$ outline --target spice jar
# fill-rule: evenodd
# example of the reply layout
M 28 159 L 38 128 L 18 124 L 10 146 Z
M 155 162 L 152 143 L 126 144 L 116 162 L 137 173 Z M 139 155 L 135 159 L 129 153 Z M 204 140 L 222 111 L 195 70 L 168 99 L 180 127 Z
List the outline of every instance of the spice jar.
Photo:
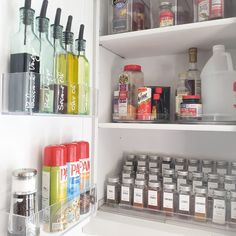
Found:
M 147 207 L 151 209 L 157 210 L 161 210 L 161 198 L 162 192 L 161 187 L 161 183 L 157 181 L 149 181 L 148 186 L 148 198 Z
M 146 166 L 138 166 L 137 169 L 136 175 L 136 179 L 144 179 L 144 181 L 147 177 L 147 170 Z
M 147 199 L 146 201 L 147 191 L 146 180 L 142 179 L 136 179 L 133 193 L 133 206 L 137 207 L 142 208 L 146 207 L 147 203 L 146 205 Z
M 159 165 L 159 157 L 155 155 L 150 155 L 149 158 L 149 165 L 148 163 L 149 169 L 152 168 L 157 168 Z
M 133 154 L 128 154 L 127 156 L 124 164 L 127 166 L 135 166 L 135 155 Z
M 188 165 L 189 179 L 191 182 L 192 178 L 192 174 L 193 172 L 197 172 L 199 169 L 199 160 L 194 159 L 190 159 L 192 160 L 189 160 Z
M 180 185 L 184 184 L 188 184 L 188 171 L 178 171 L 177 174 L 177 189 L 178 193 L 180 189 Z
M 164 173 L 164 169 L 171 169 L 172 167 L 172 158 L 167 156 L 165 157 L 163 157 L 162 160 L 162 166 L 161 164 L 162 170 L 161 168 L 162 174 Z
M 210 160 L 203 160 L 202 163 L 202 171 L 204 175 L 204 182 L 208 181 L 207 180 L 207 176 L 209 173 L 213 173 L 213 162 Z
M 132 26 L 133 31 L 144 30 L 145 28 L 145 3 L 142 1 L 134 1 L 133 4 L 133 17 Z
M 149 171 L 149 176 L 148 180 L 151 181 L 158 181 L 159 180 L 160 170 L 159 168 L 150 168 Z
M 212 0 L 210 5 L 210 18 L 211 20 L 215 19 L 219 19 L 224 18 L 224 4 L 225 0 Z
M 203 187 L 196 187 L 195 190 L 194 207 L 194 216 L 195 220 L 200 221 L 206 221 L 207 219 L 207 188 Z
M 177 210 L 179 214 L 184 215 L 190 215 L 191 203 L 191 189 L 192 189 L 191 185 L 183 184 L 181 184 L 179 188 L 178 201 L 178 210 Z
M 11 235 L 26 235 L 26 230 L 25 217 L 29 217 L 36 213 L 38 209 L 37 194 L 37 170 L 33 169 L 16 169 L 12 174 L 12 184 L 11 207 L 10 211 L 11 211 L 8 229 Z M 22 217 L 15 217 L 14 215 L 24 216 Z
M 167 183 L 163 185 L 163 207 L 162 205 L 163 210 L 167 216 L 173 216 L 174 211 L 175 213 L 176 199 L 176 184 L 172 183 Z
M 147 155 L 143 154 L 141 154 L 137 156 L 137 166 L 147 166 L 147 159 L 148 159 Z
M 224 178 L 224 189 L 227 191 L 235 191 L 236 189 L 236 176 L 234 175 L 225 175 Z
M 133 191 L 134 179 L 132 178 L 125 178 L 122 180 L 121 191 L 121 198 L 120 203 L 122 204 L 131 206 L 133 203 Z
M 120 189 L 120 185 L 119 178 L 118 176 L 111 176 L 110 178 L 109 176 L 106 186 L 106 197 L 107 203 L 115 204 L 119 204 Z
M 132 166 L 123 166 L 122 176 L 122 180 L 124 178 L 134 178 L 135 176 L 134 167 Z
M 179 158 L 175 159 L 175 175 L 177 178 L 177 172 L 180 170 L 185 170 L 186 166 L 185 159 L 183 158 Z
M 216 173 L 220 175 L 221 176 L 223 176 L 227 174 L 228 172 L 228 163 L 225 161 L 217 161 L 216 166 Z
M 192 187 L 193 193 L 195 193 L 195 189 L 196 187 L 200 187 L 203 186 L 203 173 L 201 172 L 193 172 Z
M 160 9 L 160 27 L 173 26 L 174 24 L 174 12 L 172 10 L 172 3 L 168 2 L 164 1 L 166 2 L 161 2 Z
M 196 95 L 197 96 L 190 95 L 186 96 L 183 96 L 183 101 L 180 106 L 180 116 L 183 118 L 189 119 L 187 118 L 194 119 L 200 119 L 202 115 L 202 105 L 200 100 L 200 96 Z
M 197 20 L 200 22 L 209 20 L 210 10 L 210 1 L 208 0 L 197 0 L 197 10 L 198 12 L 197 16 Z
M 175 173 L 174 169 L 164 169 L 163 176 L 163 184 L 168 183 L 174 183 L 175 181 Z
M 232 162 L 231 165 L 231 175 L 236 175 L 236 162 Z
M 236 227 L 236 191 L 232 191 L 231 193 L 230 206 L 230 214 L 229 221 L 232 223 L 234 224 L 230 224 L 235 227 Z
M 212 222 L 215 224 L 225 225 L 226 223 L 226 209 L 227 205 L 226 196 L 226 192 L 225 190 L 217 189 L 213 191 L 213 207 Z

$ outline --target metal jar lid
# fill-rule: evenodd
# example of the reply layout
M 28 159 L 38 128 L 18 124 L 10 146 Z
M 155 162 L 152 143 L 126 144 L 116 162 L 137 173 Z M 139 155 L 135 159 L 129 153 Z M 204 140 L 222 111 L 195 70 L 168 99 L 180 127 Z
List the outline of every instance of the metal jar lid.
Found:
M 175 161 L 175 163 L 179 163 L 177 164 L 182 163 L 180 164 L 185 163 L 185 159 L 183 158 L 176 158 Z
M 108 182 L 111 183 L 119 183 L 119 177 L 117 176 L 111 176 L 109 177 L 108 178 Z
M 172 3 L 170 2 L 161 2 L 160 7 L 161 8 L 167 6 L 171 8 L 172 7 Z
M 134 183 L 134 179 L 132 178 L 123 178 L 122 183 L 125 184 L 133 184 Z
M 199 186 L 196 186 L 195 189 L 195 193 L 198 194 L 207 194 L 207 188 Z
M 213 191 L 213 195 L 217 197 L 225 197 L 226 195 L 226 191 L 221 189 L 214 189 Z
M 177 175 L 180 176 L 188 176 L 188 171 L 184 171 L 180 170 L 178 172 L 177 170 Z
M 172 160 L 172 158 L 168 156 L 164 156 L 162 159 L 163 162 L 171 162 Z
M 236 191 L 231 191 L 231 196 L 232 198 L 236 198 Z
M 159 160 L 159 157 L 156 155 L 149 155 L 148 157 L 150 162 L 155 162 Z
M 139 154 L 138 156 L 137 154 L 137 159 L 142 161 L 146 161 L 147 159 L 147 155 L 145 154 Z
M 190 165 L 195 165 L 199 163 L 199 160 L 195 159 L 190 159 L 189 162 Z
M 224 179 L 228 181 L 236 181 L 236 175 L 225 175 Z
M 210 173 L 208 175 L 208 181 L 209 179 L 212 180 L 218 180 L 219 179 L 219 175 L 218 174 Z
M 22 168 L 24 169 L 20 169 L 14 170 L 12 175 L 16 178 L 20 180 L 24 180 L 32 178 L 36 176 L 37 174 L 37 170 L 35 169 Z
M 176 184 L 174 183 L 165 183 L 163 186 L 164 190 L 176 190 Z
M 161 187 L 161 183 L 157 181 L 149 181 L 148 186 L 151 188 L 160 188 Z
M 150 174 L 159 174 L 160 173 L 160 169 L 158 168 L 150 168 L 149 171 Z
M 212 165 L 214 163 L 210 160 L 204 160 L 202 161 L 203 165 Z
M 135 159 L 135 154 L 128 154 L 126 159 L 128 160 L 126 161 L 134 161 Z
M 143 172 L 147 170 L 148 169 L 144 166 L 138 166 L 137 169 L 137 173 L 139 171 Z
M 141 186 L 145 186 L 146 184 L 146 180 L 142 179 L 136 179 L 135 181 L 135 185 Z
M 236 162 L 232 162 L 231 165 L 232 167 L 236 167 Z
M 227 162 L 225 161 L 218 161 L 216 162 L 217 166 L 227 166 Z
M 134 167 L 132 166 L 123 166 L 123 170 L 128 171 L 133 171 L 134 169 Z
M 193 179 L 194 178 L 203 178 L 204 174 L 201 172 L 192 172 Z
M 174 175 L 175 171 L 174 169 L 164 169 L 163 174 L 166 175 Z
M 182 184 L 180 186 L 180 191 L 189 192 L 191 192 L 192 187 L 190 186 L 192 185 Z

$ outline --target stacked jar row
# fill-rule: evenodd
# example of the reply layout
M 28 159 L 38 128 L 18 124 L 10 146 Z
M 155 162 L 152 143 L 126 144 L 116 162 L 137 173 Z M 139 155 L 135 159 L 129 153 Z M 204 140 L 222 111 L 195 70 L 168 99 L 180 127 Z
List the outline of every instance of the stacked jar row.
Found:
M 106 193 L 107 203 L 123 204 L 141 208 L 150 208 L 158 211 L 162 211 L 169 215 L 177 214 L 187 217 L 191 215 L 197 220 L 206 221 L 209 219 L 214 223 L 219 224 L 224 224 L 228 221 L 236 224 L 236 176 L 232 175 L 236 169 L 236 163 L 219 162 L 215 162 L 207 160 L 201 162 L 198 160 L 189 160 L 188 162 L 183 158 L 174 159 L 170 157 L 159 157 L 155 155 L 132 155 L 127 155 L 122 169 L 121 176 L 108 178 Z M 120 179 L 122 180 L 120 185 Z

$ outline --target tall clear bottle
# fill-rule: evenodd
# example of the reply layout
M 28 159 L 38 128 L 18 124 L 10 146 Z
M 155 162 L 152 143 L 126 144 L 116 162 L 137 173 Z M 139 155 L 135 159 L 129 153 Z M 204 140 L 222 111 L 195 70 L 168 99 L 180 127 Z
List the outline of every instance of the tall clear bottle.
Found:
M 34 17 L 35 11 L 31 7 L 31 0 L 25 0 L 25 6 L 20 9 L 20 20 L 19 31 L 12 37 L 11 44 L 10 67 L 10 73 L 14 73 L 9 78 L 9 103 L 8 108 L 10 112 L 39 112 L 39 101 L 40 79 L 39 73 L 40 71 L 40 44 L 38 39 L 34 32 Z M 23 74 L 27 72 L 32 72 L 36 74 Z
M 67 23 L 66 30 L 63 34 L 63 44 L 65 49 L 67 53 L 67 70 L 68 90 L 68 95 L 67 99 L 68 99 L 67 113 L 70 114 L 78 114 L 78 59 L 73 50 L 74 34 L 71 30 L 72 21 L 73 17 L 69 15 Z
M 76 41 L 76 48 L 78 51 L 78 73 L 79 93 L 79 114 L 82 115 L 89 115 L 90 113 L 90 67 L 88 59 L 87 59 L 85 54 L 86 46 L 86 40 L 83 39 L 84 31 L 84 26 L 83 23 L 80 27 L 79 37 Z
M 46 16 L 47 8 L 48 4 L 48 0 L 44 0 L 43 3 L 41 10 L 40 16 L 36 18 L 36 23 L 37 34 L 40 41 L 40 72 L 41 76 L 40 91 L 40 112 L 45 113 L 53 113 L 54 91 L 54 83 L 55 85 L 54 76 L 54 50 L 53 46 L 49 40 L 48 36 L 49 26 L 49 20 Z
M 55 20 L 53 25 L 51 25 L 52 45 L 53 43 L 54 51 L 54 74 L 56 82 L 54 86 L 54 113 L 61 114 L 66 114 L 67 112 L 67 83 L 68 85 L 67 78 L 67 54 L 62 44 L 62 34 L 63 28 L 60 24 L 61 13 L 61 9 L 59 8 L 58 7 L 56 14 Z

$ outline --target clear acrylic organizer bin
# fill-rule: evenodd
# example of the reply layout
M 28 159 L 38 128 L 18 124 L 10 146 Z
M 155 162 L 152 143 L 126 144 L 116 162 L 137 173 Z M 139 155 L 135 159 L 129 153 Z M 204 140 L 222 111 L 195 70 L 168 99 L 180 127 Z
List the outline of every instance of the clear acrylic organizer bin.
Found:
M 97 207 L 96 190 L 95 186 L 85 193 L 86 194 L 90 193 L 89 196 L 90 201 L 89 205 L 89 209 L 88 213 L 81 215 L 78 220 L 76 219 L 68 223 L 65 217 L 66 212 L 70 211 L 72 199 L 63 201 L 50 206 L 49 208 L 42 209 L 41 205 L 42 201 L 42 197 L 40 195 L 38 198 L 39 207 L 39 211 L 29 217 L 24 217 L 19 215 L 11 214 L 9 209 L 10 204 L 9 200 L 6 201 L 9 207 L 0 209 L 0 236 L 30 236 L 63 235 L 64 233 L 77 226 L 81 226 L 93 216 L 95 215 Z M 53 221 L 53 211 L 54 213 L 56 208 L 62 220 L 59 222 L 62 226 L 60 231 L 53 231 L 51 225 Z M 6 199 L 9 199 L 10 199 L 10 194 L 8 198 L 6 195 Z M 58 205 L 61 206 L 58 211 Z
M 73 116 L 96 116 L 96 112 L 97 90 L 93 88 L 77 84 L 56 84 L 54 78 L 40 74 L 29 72 L 25 73 L 6 73 L 2 75 L 2 113 L 5 114 L 34 115 L 55 115 L 62 116 L 60 115 Z M 42 85 L 42 81 L 44 81 L 44 85 Z M 78 100 L 75 99 L 77 95 Z

